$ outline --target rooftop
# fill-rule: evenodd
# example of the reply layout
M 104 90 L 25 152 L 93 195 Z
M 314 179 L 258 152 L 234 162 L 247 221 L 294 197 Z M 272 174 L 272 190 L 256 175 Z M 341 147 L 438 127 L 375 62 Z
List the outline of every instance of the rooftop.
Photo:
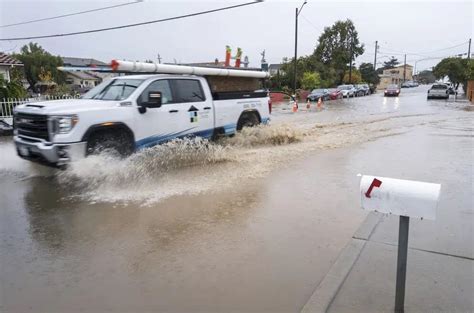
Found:
M 63 62 L 65 66 L 82 67 L 87 67 L 96 65 L 101 66 L 109 65 L 107 63 L 91 58 L 86 58 L 66 57 L 62 57 Z
M 23 66 L 23 63 L 9 55 L 4 53 L 0 52 L 0 64 L 3 65 L 14 65 Z

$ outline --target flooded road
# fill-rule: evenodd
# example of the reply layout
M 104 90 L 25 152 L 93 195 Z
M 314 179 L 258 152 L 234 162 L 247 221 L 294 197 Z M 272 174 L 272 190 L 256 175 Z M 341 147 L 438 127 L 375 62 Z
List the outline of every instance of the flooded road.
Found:
M 359 208 L 357 173 L 433 181 L 470 181 L 472 191 L 473 127 L 473 112 L 466 102 L 426 101 L 426 87 L 422 87 L 403 91 L 399 98 L 385 98 L 380 94 L 359 98 L 328 102 L 320 112 L 313 106 L 308 113 L 302 104 L 298 113 L 293 113 L 285 104 L 275 107 L 271 126 L 249 129 L 232 138 L 213 143 L 191 140 L 178 141 L 141 152 L 125 160 L 115 160 L 105 156 L 89 158 L 78 162 L 66 171 L 58 172 L 32 165 L 16 157 L 11 140 L 0 140 L 0 311 L 5 312 L 190 312 L 296 312 L 300 310 L 366 216 Z M 463 205 L 472 206 L 472 194 L 466 191 L 458 193 Z M 453 189 L 445 201 L 455 201 Z

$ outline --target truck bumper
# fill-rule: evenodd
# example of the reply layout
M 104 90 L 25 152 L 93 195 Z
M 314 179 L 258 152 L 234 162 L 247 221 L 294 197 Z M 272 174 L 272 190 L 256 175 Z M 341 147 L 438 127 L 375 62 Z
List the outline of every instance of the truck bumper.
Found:
M 28 141 L 14 135 L 14 140 L 16 147 L 17 153 L 21 158 L 48 166 L 60 167 L 74 160 L 80 159 L 85 156 L 86 148 L 86 142 L 68 143 L 54 144 L 43 142 Z

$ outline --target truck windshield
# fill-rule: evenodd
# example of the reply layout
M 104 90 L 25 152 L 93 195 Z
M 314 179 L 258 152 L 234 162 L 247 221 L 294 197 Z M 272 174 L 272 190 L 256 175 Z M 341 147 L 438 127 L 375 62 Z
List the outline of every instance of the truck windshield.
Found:
M 116 79 L 104 82 L 95 87 L 81 97 L 81 98 L 86 99 L 111 100 L 122 100 L 127 98 L 131 93 L 135 91 L 137 87 L 143 83 L 144 79 Z

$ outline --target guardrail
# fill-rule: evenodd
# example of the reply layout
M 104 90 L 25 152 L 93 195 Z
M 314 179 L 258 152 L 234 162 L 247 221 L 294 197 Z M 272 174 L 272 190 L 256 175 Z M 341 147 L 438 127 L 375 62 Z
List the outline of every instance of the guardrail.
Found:
M 13 111 L 15 106 L 22 104 L 43 101 L 57 100 L 66 99 L 74 99 L 80 96 L 51 96 L 47 95 L 45 96 L 36 97 L 30 98 L 10 98 L 0 99 L 0 119 L 5 119 L 13 117 Z

